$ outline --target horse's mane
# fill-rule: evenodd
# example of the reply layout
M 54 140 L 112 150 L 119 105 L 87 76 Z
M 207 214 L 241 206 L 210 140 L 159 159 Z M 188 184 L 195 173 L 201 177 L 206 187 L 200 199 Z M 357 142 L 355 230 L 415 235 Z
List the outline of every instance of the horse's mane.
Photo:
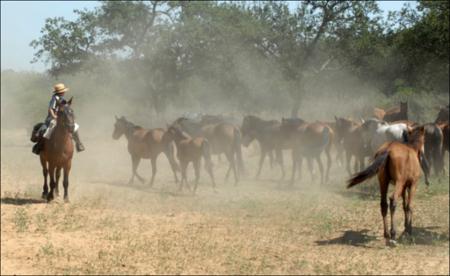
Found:
M 129 121 L 124 117 L 122 116 L 120 119 L 124 121 L 126 123 L 127 127 L 135 129 L 144 129 L 143 127 L 135 124 Z

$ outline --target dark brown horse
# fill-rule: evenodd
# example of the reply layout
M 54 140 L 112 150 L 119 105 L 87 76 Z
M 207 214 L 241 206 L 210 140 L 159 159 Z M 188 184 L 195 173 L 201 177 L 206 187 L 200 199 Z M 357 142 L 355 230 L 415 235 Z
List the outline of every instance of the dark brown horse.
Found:
M 380 186 L 381 200 L 381 212 L 383 220 L 384 230 L 384 236 L 387 243 L 391 242 L 395 243 L 396 232 L 394 218 L 397 202 L 400 195 L 403 199 L 403 207 L 405 214 L 405 230 L 407 234 L 412 234 L 412 203 L 421 173 L 421 167 L 419 159 L 419 154 L 424 144 L 425 128 L 421 126 L 408 131 L 407 139 L 407 143 L 403 143 L 397 141 L 385 143 L 376 153 L 372 164 L 364 170 L 358 173 L 349 180 L 347 188 L 354 186 L 372 177 L 377 174 Z M 395 186 L 394 191 L 390 198 L 391 230 L 389 236 L 386 217 L 388 208 L 387 198 L 388 187 L 391 180 Z
M 282 135 L 287 138 L 287 143 L 292 150 L 292 157 L 293 161 L 291 183 L 293 185 L 295 178 L 295 174 L 298 166 L 300 175 L 303 158 L 306 158 L 311 172 L 313 171 L 313 166 L 312 161 L 316 159 L 321 176 L 321 184 L 323 184 L 329 180 L 329 173 L 331 166 L 331 156 L 330 152 L 334 136 L 332 129 L 326 124 L 319 122 L 308 123 L 300 118 L 291 118 L 287 119 L 283 118 L 280 127 Z M 324 171 L 324 167 L 320 156 L 322 152 L 325 152 L 327 159 L 327 164 L 326 171 Z
M 241 148 L 241 132 L 238 127 L 215 117 L 210 116 L 206 119 L 205 115 L 200 123 L 193 120 L 182 117 L 177 119 L 172 125 L 178 127 L 189 135 L 194 138 L 199 137 L 205 137 L 211 145 L 211 154 L 216 155 L 225 154 L 226 157 L 229 163 L 229 167 L 225 179 L 227 179 L 231 171 L 233 171 L 235 179 L 235 185 L 239 180 L 239 176 L 245 172 Z
M 387 110 L 382 109 L 377 107 L 373 108 L 371 114 L 365 114 L 370 116 L 371 117 L 372 117 L 389 122 L 391 122 L 403 120 L 408 120 L 408 106 L 407 102 L 400 102 L 400 106 L 396 106 L 391 108 Z
M 261 151 L 258 170 L 255 178 L 259 178 L 265 158 L 268 154 L 272 167 L 273 151 L 275 151 L 277 163 L 280 165 L 283 180 L 285 173 L 283 159 L 282 149 L 289 149 L 288 145 L 286 144 L 286 140 L 281 132 L 281 123 L 276 120 L 265 120 L 253 115 L 248 115 L 243 118 L 243 122 L 241 127 L 242 135 L 242 144 L 247 148 L 253 140 L 257 140 L 259 143 Z
M 342 141 L 342 146 L 345 152 L 346 156 L 346 168 L 349 175 L 353 174 L 352 173 L 350 168 L 351 166 L 351 158 L 355 156 L 354 171 L 355 173 L 358 169 L 358 163 L 360 171 L 364 168 L 365 158 L 370 155 L 370 148 L 364 142 L 363 136 L 363 132 L 360 124 L 349 119 L 343 118 L 339 118 L 335 116 L 336 124 L 336 134 Z
M 117 140 L 124 134 L 128 142 L 128 151 L 131 155 L 132 167 L 132 175 L 129 181 L 129 184 L 133 184 L 135 175 L 142 183 L 145 180 L 138 174 L 137 169 L 141 159 L 150 159 L 152 168 L 152 177 L 150 182 L 150 186 L 153 185 L 157 169 L 157 159 L 160 153 L 164 152 L 164 153 L 168 159 L 172 169 L 176 184 L 178 181 L 176 171 L 180 169 L 174 157 L 174 144 L 164 138 L 166 130 L 162 128 L 146 129 L 127 121 L 125 117 L 118 118 L 116 115 L 116 121 L 114 125 L 114 130 L 112 135 L 113 139 Z
M 441 107 L 437 116 L 435 120 L 435 123 L 439 124 L 448 123 L 449 121 L 449 113 L 450 105 L 445 106 L 447 107 Z
M 205 158 L 205 168 L 210 176 L 211 177 L 213 189 L 215 190 L 215 182 L 212 169 L 213 165 L 211 159 L 209 142 L 205 137 L 199 137 L 193 138 L 183 131 L 177 126 L 169 126 L 165 137 L 169 141 L 175 141 L 177 148 L 177 155 L 180 162 L 182 178 L 180 183 L 179 190 L 181 191 L 185 183 L 189 188 L 190 186 L 187 180 L 187 167 L 190 162 L 193 163 L 195 174 L 195 185 L 192 193 L 196 192 L 200 176 L 200 171 L 201 157 Z
M 74 113 L 71 107 L 72 102 L 72 98 L 67 102 L 63 101 L 57 103 L 59 110 L 57 114 L 57 124 L 49 140 L 42 138 L 44 140 L 44 144 L 40 154 L 40 161 L 43 169 L 44 183 L 42 197 L 47 198 L 48 202 L 54 199 L 54 192 L 58 197 L 59 193 L 58 184 L 62 168 L 63 170 L 63 176 L 64 198 L 65 202 L 69 201 L 68 191 L 69 183 L 69 176 L 71 168 L 71 163 L 73 155 L 72 133 L 75 127 L 74 118 Z M 50 176 L 50 191 L 48 191 L 47 180 L 48 173 Z
M 438 124 L 433 123 L 429 123 L 424 125 L 425 129 L 425 136 L 424 153 L 425 157 L 429 164 L 430 169 L 432 167 L 436 175 L 443 173 L 444 164 L 442 146 L 443 148 L 443 133 Z

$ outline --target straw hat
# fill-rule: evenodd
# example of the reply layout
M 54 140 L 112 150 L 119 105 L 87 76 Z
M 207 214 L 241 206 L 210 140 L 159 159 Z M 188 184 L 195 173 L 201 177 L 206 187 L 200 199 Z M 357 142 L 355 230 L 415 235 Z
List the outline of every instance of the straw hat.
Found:
M 70 89 L 66 87 L 65 86 L 63 83 L 59 83 L 55 85 L 54 84 L 54 89 L 53 93 L 63 93 L 68 91 Z

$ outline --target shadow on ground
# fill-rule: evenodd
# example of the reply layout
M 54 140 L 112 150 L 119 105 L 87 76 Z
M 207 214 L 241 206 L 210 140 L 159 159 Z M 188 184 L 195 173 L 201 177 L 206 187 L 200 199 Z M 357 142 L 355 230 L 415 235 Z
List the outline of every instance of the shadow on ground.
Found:
M 3 197 L 5 198 L 1 198 L 1 204 L 16 205 L 21 205 L 36 204 L 40 204 L 47 203 L 47 201 L 42 199 L 23 198 Z
M 369 230 L 365 229 L 360 231 L 356 231 L 348 230 L 350 231 L 345 231 L 341 237 L 338 237 L 333 239 L 317 241 L 315 243 L 322 246 L 325 245 L 334 245 L 332 244 L 348 245 L 360 247 L 370 247 L 366 244 L 377 239 L 375 236 L 368 235 Z
M 413 227 L 412 235 L 410 236 L 404 233 L 400 236 L 398 242 L 404 245 L 437 245 L 444 242 L 449 242 L 449 237 L 447 233 L 441 233 L 430 230 L 436 229 L 440 228 L 436 226 L 430 226 L 428 227 Z

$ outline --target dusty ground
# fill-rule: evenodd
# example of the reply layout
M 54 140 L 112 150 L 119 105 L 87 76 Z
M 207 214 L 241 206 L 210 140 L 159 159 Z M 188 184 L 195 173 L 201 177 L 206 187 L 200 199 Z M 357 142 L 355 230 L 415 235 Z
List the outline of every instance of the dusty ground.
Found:
M 1 158 L 1 274 L 234 274 L 449 274 L 449 211 L 448 176 L 441 179 L 433 179 L 433 184 L 427 192 L 422 181 L 415 203 L 413 224 L 414 232 L 413 238 L 402 238 L 396 248 L 389 248 L 384 245 L 378 195 L 374 182 L 365 183 L 363 188 L 348 191 L 344 189 L 344 176 L 336 165 L 332 171 L 333 181 L 323 188 L 312 182 L 308 173 L 291 190 L 285 187 L 286 183 L 278 182 L 279 172 L 277 168 L 270 170 L 267 163 L 260 181 L 253 180 L 258 156 L 246 149 L 244 154 L 251 176 L 236 187 L 223 181 L 226 164 L 215 159 L 218 193 L 213 192 L 204 170 L 197 195 L 178 194 L 165 156 L 160 156 L 158 174 L 153 189 L 137 182 L 132 186 L 126 184 L 130 175 L 130 162 L 124 138 L 114 142 L 109 134 L 82 133 L 88 151 L 75 155 L 70 181 L 71 204 L 64 204 L 60 198 L 50 205 L 40 200 L 43 180 L 38 158 L 30 152 L 31 145 L 25 132 L 2 130 Z M 139 172 L 148 179 L 151 174 L 149 160 L 144 160 L 140 167 Z M 403 211 L 400 204 L 397 214 L 398 234 L 403 232 Z M 286 164 L 291 163 L 286 153 Z

